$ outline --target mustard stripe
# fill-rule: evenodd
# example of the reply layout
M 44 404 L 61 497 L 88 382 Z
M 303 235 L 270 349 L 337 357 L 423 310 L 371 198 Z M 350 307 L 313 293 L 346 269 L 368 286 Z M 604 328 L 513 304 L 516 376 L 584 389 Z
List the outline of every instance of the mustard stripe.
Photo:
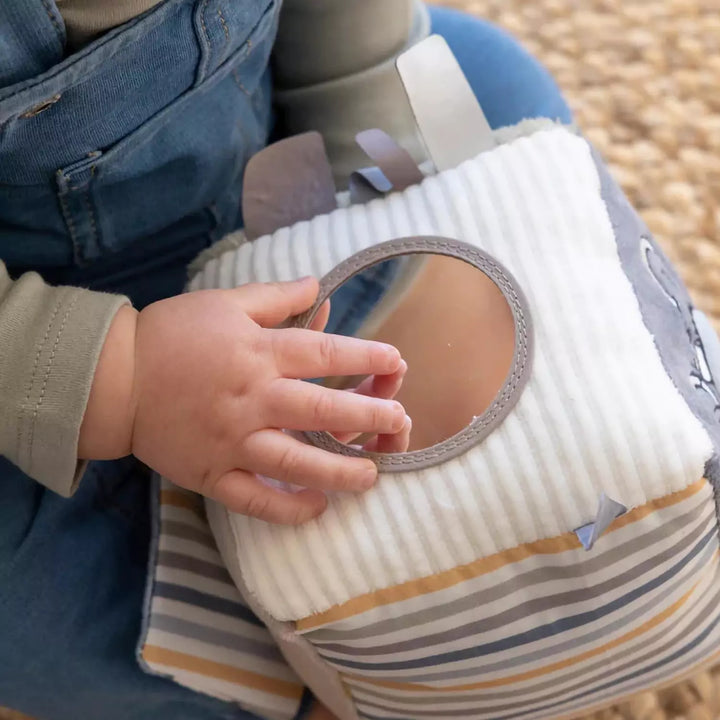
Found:
M 443 693 L 493 688 L 525 681 L 555 672 L 580 663 L 624 644 L 647 632 L 668 619 L 686 603 L 695 591 L 699 583 L 695 583 L 691 589 L 677 601 L 660 613 L 628 633 L 614 640 L 568 659 L 544 666 L 538 669 L 495 680 L 451 686 L 436 687 L 418 683 L 405 683 L 389 681 L 380 681 L 365 677 L 344 673 L 342 678 L 360 680 L 364 683 L 391 689 L 422 692 Z
M 321 613 L 297 620 L 296 627 L 299 632 L 304 632 L 366 612 L 377 607 L 407 600 L 419 596 L 435 592 L 497 570 L 507 565 L 519 562 L 533 556 L 557 554 L 567 551 L 580 549 L 582 546 L 573 531 L 562 535 L 525 544 L 507 550 L 440 573 L 362 595 Z M 613 532 L 645 518 L 654 512 L 682 502 L 706 488 L 707 482 L 704 478 L 681 491 L 664 496 L 632 510 L 614 521 L 607 532 Z
M 163 489 L 160 493 L 160 502 L 161 506 L 165 505 L 169 505 L 188 510 L 199 516 L 201 519 L 205 519 L 204 509 L 201 496 L 177 490 Z
M 267 677 L 253 672 L 153 645 L 145 645 L 142 651 L 142 657 L 149 664 L 156 664 L 171 667 L 258 690 L 266 693 L 283 697 L 293 700 L 299 701 L 303 693 L 304 687 L 300 684 Z

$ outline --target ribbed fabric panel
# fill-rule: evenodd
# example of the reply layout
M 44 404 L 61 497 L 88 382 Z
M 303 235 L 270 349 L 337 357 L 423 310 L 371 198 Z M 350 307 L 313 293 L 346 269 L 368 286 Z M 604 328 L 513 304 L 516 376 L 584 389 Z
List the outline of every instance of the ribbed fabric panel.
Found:
M 666 375 L 650 334 L 645 328 L 634 292 L 619 263 L 615 240 L 587 142 L 564 129 L 554 128 L 517 140 L 407 190 L 363 206 L 353 206 L 256 240 L 209 262 L 191 288 L 228 287 L 252 281 L 286 280 L 310 274 L 320 277 L 357 250 L 382 241 L 412 235 L 444 235 L 479 246 L 509 268 L 526 293 L 535 325 L 536 355 L 530 381 L 512 413 L 491 436 L 462 457 L 421 472 L 383 475 L 376 488 L 361 496 L 333 495 L 327 513 L 300 528 L 282 528 L 236 515 L 231 522 L 247 585 L 273 616 L 284 621 L 303 618 L 364 593 L 439 572 L 529 541 L 559 535 L 593 519 L 601 490 L 631 508 L 697 482 L 711 453 L 711 441 Z

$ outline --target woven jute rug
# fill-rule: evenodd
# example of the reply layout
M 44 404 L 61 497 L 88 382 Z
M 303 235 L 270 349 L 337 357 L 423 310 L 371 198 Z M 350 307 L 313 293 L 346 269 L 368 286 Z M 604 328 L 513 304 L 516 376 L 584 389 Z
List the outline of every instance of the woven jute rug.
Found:
M 440 0 L 440 4 L 456 7 L 495 21 L 513 33 L 550 68 L 567 96 L 586 135 L 596 144 L 655 234 L 683 274 L 699 307 L 710 315 L 720 330 L 720 0 Z M 595 720 L 711 720 L 720 717 L 720 668 L 699 674 L 670 688 L 643 694 L 592 716 Z M 0 709 L 0 720 L 24 720 L 22 716 Z

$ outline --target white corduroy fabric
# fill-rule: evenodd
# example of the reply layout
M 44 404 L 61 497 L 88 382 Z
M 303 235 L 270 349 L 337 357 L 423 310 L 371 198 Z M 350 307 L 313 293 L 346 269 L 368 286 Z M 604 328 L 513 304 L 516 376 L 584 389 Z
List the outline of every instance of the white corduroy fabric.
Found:
M 666 374 L 650 334 L 644 326 L 633 289 L 620 264 L 610 219 L 600 194 L 599 179 L 586 141 L 559 126 L 516 140 L 386 199 L 337 211 L 249 243 L 210 261 L 190 288 L 229 287 L 248 282 L 286 280 L 310 274 L 320 277 L 357 250 L 382 241 L 413 235 L 442 235 L 476 245 L 495 257 L 512 272 L 526 294 L 535 325 L 536 352 L 531 377 L 515 409 L 494 433 L 463 456 L 425 471 L 382 475 L 377 487 L 363 495 L 334 495 L 324 516 L 301 527 L 281 527 L 234 515 L 230 524 L 246 585 L 275 619 L 297 620 L 371 591 L 437 573 L 526 542 L 562 534 L 592 520 L 601 490 L 631 508 L 685 487 L 701 478 L 712 443 Z

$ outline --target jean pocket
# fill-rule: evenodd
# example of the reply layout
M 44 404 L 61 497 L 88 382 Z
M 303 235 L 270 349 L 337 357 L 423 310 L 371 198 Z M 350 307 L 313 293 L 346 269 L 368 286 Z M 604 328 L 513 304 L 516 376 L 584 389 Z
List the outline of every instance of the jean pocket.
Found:
M 115 252 L 142 238 L 155 236 L 179 224 L 220 234 L 231 229 L 238 216 L 242 174 L 248 158 L 263 146 L 270 122 L 269 95 L 266 91 L 267 69 L 276 18 L 276 3 L 269 2 L 242 44 L 232 50 L 212 72 L 114 144 L 89 152 L 86 156 L 56 171 L 58 200 L 73 246 L 76 263 L 83 265 L 109 252 Z M 221 27 L 232 21 L 223 17 Z

